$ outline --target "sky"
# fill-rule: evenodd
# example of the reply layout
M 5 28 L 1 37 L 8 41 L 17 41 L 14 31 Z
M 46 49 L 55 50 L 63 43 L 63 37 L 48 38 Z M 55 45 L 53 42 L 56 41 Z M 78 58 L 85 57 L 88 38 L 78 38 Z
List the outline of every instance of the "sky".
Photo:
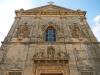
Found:
M 100 40 L 100 0 L 0 0 L 0 41 L 1 42 L 2 42 L 7 35 L 7 34 L 9 31 L 15 19 L 15 10 L 18 10 L 23 8 L 25 10 L 32 8 L 38 7 L 40 6 L 47 5 L 49 1 L 50 2 L 54 2 L 55 5 L 57 5 L 67 8 L 73 9 L 75 10 L 80 9 L 84 11 L 87 11 L 86 18 L 87 16 L 87 20 L 89 24 L 89 25 L 91 28 L 94 34 L 98 40 L 99 42 Z M 1 45 L 1 43 L 0 42 L 0 45 Z

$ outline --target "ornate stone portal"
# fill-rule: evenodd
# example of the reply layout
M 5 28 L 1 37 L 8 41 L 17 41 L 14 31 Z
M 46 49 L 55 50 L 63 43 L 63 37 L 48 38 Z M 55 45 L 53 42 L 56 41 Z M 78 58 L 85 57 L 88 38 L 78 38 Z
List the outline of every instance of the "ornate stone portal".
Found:
M 65 52 L 61 52 L 55 53 L 55 49 L 54 48 L 50 46 L 50 47 L 47 48 L 47 54 L 44 53 L 46 52 L 42 52 L 36 53 L 33 57 L 33 59 L 35 67 L 35 75 L 69 75 L 69 70 L 70 72 L 68 62 L 69 58 L 68 54 Z
M 23 9 L 15 11 L 16 15 L 16 17 L 13 25 L 4 41 L 3 40 L 2 45 L 0 49 L 0 75 L 100 75 L 100 52 L 99 41 L 98 43 L 90 28 L 89 27 L 85 17 L 86 13 L 85 11 L 68 9 L 69 8 L 65 8 L 49 3 L 51 4 L 47 5 L 31 9 L 27 10 L 23 10 Z

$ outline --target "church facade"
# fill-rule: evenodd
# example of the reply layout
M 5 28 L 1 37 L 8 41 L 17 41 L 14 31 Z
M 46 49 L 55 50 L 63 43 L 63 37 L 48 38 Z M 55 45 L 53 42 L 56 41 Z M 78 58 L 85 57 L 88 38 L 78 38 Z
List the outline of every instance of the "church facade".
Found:
M 87 22 L 86 15 L 86 11 L 76 10 L 74 10 L 66 8 L 51 4 L 27 10 L 22 9 L 18 10 L 15 11 L 16 15 L 15 20 L 8 34 L 2 43 L 0 50 L 0 75 L 100 75 L 100 50 L 99 42 L 96 39 L 91 30 Z

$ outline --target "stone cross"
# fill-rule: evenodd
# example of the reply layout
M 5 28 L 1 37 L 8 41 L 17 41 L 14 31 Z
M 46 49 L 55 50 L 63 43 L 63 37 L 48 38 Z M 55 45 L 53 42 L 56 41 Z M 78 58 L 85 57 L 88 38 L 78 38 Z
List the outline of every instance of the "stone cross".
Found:
M 51 5 L 55 3 L 51 1 L 47 3 L 49 4 L 50 5 Z

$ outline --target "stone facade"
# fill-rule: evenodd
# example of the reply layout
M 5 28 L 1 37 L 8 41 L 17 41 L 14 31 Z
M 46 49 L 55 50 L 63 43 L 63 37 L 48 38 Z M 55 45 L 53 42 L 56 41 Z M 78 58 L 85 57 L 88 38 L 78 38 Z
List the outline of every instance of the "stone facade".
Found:
M 5 38 L 5 39 L 2 43 L 2 45 L 0 49 L 0 75 L 100 75 L 100 71 L 99 73 L 100 67 L 100 53 L 99 48 L 100 50 L 99 41 L 98 43 L 90 28 L 87 22 L 86 17 L 86 13 L 85 11 L 77 10 L 73 10 L 66 8 L 65 8 L 51 4 L 27 10 L 23 10 L 23 9 L 15 11 L 16 15 L 15 20 L 8 34 Z M 56 31 L 56 41 L 52 42 L 49 42 L 44 39 L 46 38 L 45 34 L 48 27 L 53 27 Z

